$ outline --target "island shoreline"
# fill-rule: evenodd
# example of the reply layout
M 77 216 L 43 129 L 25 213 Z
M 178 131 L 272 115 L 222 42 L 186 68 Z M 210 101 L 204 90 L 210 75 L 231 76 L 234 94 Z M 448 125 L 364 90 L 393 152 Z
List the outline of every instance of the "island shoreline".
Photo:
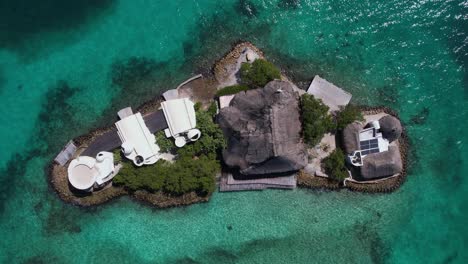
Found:
M 208 202 L 212 194 L 205 196 L 201 196 L 194 192 L 187 193 L 180 196 L 172 196 L 161 191 L 154 193 L 144 190 L 140 190 L 133 192 L 128 191 L 123 187 L 113 186 L 111 182 L 98 191 L 88 194 L 77 193 L 72 191 L 68 183 L 66 172 L 66 164 L 62 166 L 52 160 L 46 168 L 49 184 L 61 200 L 70 204 L 81 207 L 89 207 L 108 203 L 126 195 L 130 196 L 135 201 L 158 208 L 165 208 L 190 205 L 197 203 Z M 299 171 L 297 175 L 298 183 L 298 188 L 307 189 L 316 189 L 331 190 L 348 189 L 352 191 L 370 193 L 380 193 L 396 191 L 406 179 L 408 162 L 409 139 L 405 128 L 403 127 L 402 137 L 399 139 L 400 151 L 403 163 L 403 170 L 400 175 L 387 181 L 376 183 L 362 183 L 346 182 L 346 186 L 330 179 L 321 177 L 308 175 L 304 171 Z M 225 69 L 238 59 L 243 50 L 249 48 L 254 50 L 259 53 L 263 59 L 264 53 L 250 42 L 244 42 L 240 41 L 232 45 L 231 50 L 224 55 L 220 59 L 215 61 L 208 76 L 204 76 L 204 87 L 213 86 L 219 87 L 223 85 L 223 78 L 227 78 Z M 81 153 L 91 142 L 101 135 L 114 129 L 113 126 L 93 129 L 87 133 L 74 138 L 73 141 L 77 144 L 78 148 L 77 154 Z M 150 114 L 158 109 L 162 100 L 160 92 L 157 96 L 143 103 L 135 109 L 145 115 Z M 361 112 L 378 113 L 383 112 L 394 116 L 400 120 L 399 116 L 394 110 L 384 106 L 360 106 Z M 219 176 L 215 181 L 219 184 Z M 182 86 L 191 85 L 189 83 Z

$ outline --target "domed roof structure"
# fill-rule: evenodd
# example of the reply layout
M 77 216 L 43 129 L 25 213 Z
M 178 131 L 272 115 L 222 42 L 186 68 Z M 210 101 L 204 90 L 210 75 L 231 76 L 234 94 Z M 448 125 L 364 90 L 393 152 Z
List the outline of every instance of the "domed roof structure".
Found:
M 390 143 L 391 142 L 398 139 L 401 135 L 402 131 L 402 127 L 400 121 L 396 118 L 390 115 L 386 115 L 379 120 L 380 126 L 380 132 L 382 133 L 383 137 L 387 139 Z

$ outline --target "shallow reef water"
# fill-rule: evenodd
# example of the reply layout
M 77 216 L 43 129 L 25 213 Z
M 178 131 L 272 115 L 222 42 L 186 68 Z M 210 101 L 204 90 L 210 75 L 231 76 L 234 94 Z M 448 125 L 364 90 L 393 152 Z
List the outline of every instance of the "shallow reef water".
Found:
M 468 259 L 468 220 L 467 140 L 468 94 L 467 53 L 468 5 L 466 1 L 399 1 L 235 0 L 229 1 L 193 0 L 183 1 L 117 0 L 65 2 L 55 1 L 0 0 L 0 145 L 0 263 L 371 263 L 466 263 Z M 120 108 L 130 105 L 134 108 L 195 74 L 209 72 L 213 63 L 229 50 L 233 44 L 242 40 L 251 41 L 301 87 L 306 88 L 316 73 L 352 93 L 355 104 L 383 105 L 394 108 L 405 123 L 411 143 L 410 173 L 401 189 L 389 194 L 365 194 L 342 191 L 307 190 L 228 193 L 215 193 L 210 202 L 181 208 L 158 210 L 124 197 L 99 207 L 85 209 L 68 205 L 59 200 L 47 182 L 46 167 L 67 141 L 90 130 L 113 123 Z

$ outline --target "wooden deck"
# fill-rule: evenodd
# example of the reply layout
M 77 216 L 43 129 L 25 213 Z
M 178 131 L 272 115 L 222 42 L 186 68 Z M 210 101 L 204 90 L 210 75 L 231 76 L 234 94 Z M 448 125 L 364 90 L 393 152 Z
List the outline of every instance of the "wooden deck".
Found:
M 289 176 L 269 178 L 254 179 L 246 180 L 237 180 L 233 178 L 232 174 L 228 173 L 223 173 L 220 180 L 219 190 L 220 192 L 233 191 L 259 190 L 270 189 L 295 189 L 297 185 L 296 175 L 294 174 Z

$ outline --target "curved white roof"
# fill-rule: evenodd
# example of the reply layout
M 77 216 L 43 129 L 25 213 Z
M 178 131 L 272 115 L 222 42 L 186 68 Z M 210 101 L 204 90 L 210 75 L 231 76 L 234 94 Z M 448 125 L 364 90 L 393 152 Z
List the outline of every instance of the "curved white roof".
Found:
M 169 100 L 161 103 L 162 107 L 168 126 L 170 132 L 172 136 L 187 132 L 189 130 L 196 127 L 196 116 L 194 107 L 194 103 L 187 98 L 183 98 L 179 99 Z
M 94 158 L 86 156 L 82 156 L 71 161 L 68 167 L 68 179 L 71 185 L 75 188 L 81 190 L 86 190 L 91 188 L 94 184 L 96 180 L 97 175 L 99 174 L 94 165 L 96 161 Z
M 143 164 L 150 164 L 154 163 L 158 160 L 159 148 L 156 144 L 156 140 L 154 135 L 150 132 L 143 119 L 140 113 L 133 114 L 135 115 L 128 116 L 121 120 L 115 123 L 118 130 L 118 134 L 121 140 L 123 146 L 132 146 L 134 152 L 130 153 L 126 157 L 133 160 L 136 165 L 143 165 L 141 164 L 137 164 L 136 161 L 137 156 L 141 156 L 144 160 Z

